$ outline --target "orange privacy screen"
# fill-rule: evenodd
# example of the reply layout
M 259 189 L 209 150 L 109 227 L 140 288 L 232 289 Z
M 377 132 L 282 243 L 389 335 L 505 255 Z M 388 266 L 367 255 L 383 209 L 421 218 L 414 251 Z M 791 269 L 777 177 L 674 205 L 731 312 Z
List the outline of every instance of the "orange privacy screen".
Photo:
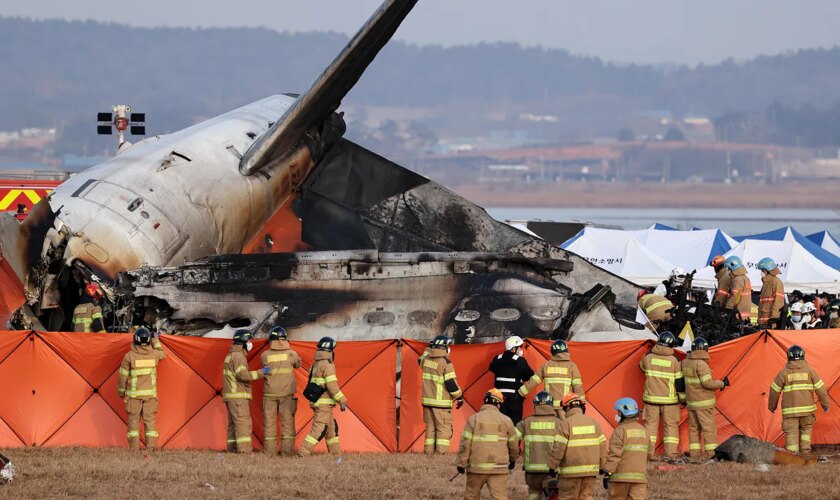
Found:
M 0 380 L 3 386 L 0 401 L 0 447 L 41 446 L 127 446 L 124 405 L 116 393 L 117 368 L 132 339 L 129 335 L 20 332 L 0 332 Z M 416 361 L 427 345 L 423 341 L 391 341 L 339 342 L 335 357 L 338 379 L 349 402 L 346 413 L 335 410 L 343 451 L 386 452 L 422 450 L 424 432 L 420 402 L 420 372 Z M 719 443 L 737 432 L 779 444 L 783 442 L 779 411 L 772 415 L 767 409 L 768 385 L 784 365 L 786 348 L 795 342 L 806 350 L 806 359 L 821 374 L 835 405 L 840 399 L 840 364 L 833 361 L 840 357 L 840 329 L 805 333 L 777 331 L 750 336 L 711 349 L 711 365 L 716 379 L 728 375 L 733 385 L 718 394 Z M 168 357 L 159 367 L 159 443 L 163 448 L 225 449 L 226 411 L 220 396 L 222 362 L 231 345 L 230 340 L 167 336 L 161 339 Z M 643 378 L 637 363 L 650 347 L 648 341 L 603 343 L 570 343 L 570 353 L 581 370 L 587 402 L 587 414 L 597 419 L 608 436 L 614 425 L 612 404 L 620 397 L 630 396 L 640 401 Z M 456 345 L 450 355 L 467 402 L 462 409 L 453 411 L 455 437 L 451 449 L 457 449 L 460 433 L 467 418 L 481 406 L 484 392 L 492 386 L 493 378 L 487 370 L 491 359 L 502 351 L 502 344 Z M 816 444 L 840 444 L 840 413 L 836 409 L 826 414 L 819 412 L 813 433 Z M 258 449 L 264 435 L 261 410 L 262 382 L 256 382 L 251 406 L 254 423 L 254 443 Z M 291 342 L 303 359 L 303 367 L 296 372 L 300 394 L 316 349 L 314 342 Z M 525 356 L 534 370 L 549 357 L 550 341 L 529 341 Z M 312 411 L 301 397 L 296 415 L 297 446 L 301 443 L 311 425 Z M 248 358 L 252 369 L 258 369 L 265 341 L 257 341 Z M 400 409 L 396 408 L 398 354 L 401 358 Z M 684 414 L 681 424 L 681 445 L 687 442 L 687 424 Z M 533 412 L 529 397 L 524 414 Z

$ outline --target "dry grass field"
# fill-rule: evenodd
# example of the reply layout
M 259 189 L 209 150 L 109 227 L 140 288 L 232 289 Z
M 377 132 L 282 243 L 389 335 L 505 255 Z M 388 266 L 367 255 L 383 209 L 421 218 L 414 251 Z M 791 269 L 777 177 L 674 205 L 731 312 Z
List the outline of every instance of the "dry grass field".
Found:
M 212 452 L 168 451 L 130 453 L 119 449 L 55 449 L 31 448 L 7 451 L 19 473 L 12 484 L 0 487 L 0 498 L 210 498 L 403 499 L 413 498 L 450 499 L 461 498 L 464 478 L 448 481 L 454 475 L 453 456 L 428 458 L 422 455 L 348 454 L 337 464 L 334 457 L 320 455 L 304 459 L 268 457 L 262 454 L 234 455 Z M 840 461 L 806 467 L 788 466 L 773 466 L 770 472 L 757 472 L 754 466 L 723 464 L 689 466 L 687 470 L 656 471 L 651 465 L 651 499 L 658 499 L 806 499 L 840 498 Z M 518 470 L 511 476 L 510 499 L 526 498 L 522 471 Z M 598 498 L 607 498 L 599 483 Z

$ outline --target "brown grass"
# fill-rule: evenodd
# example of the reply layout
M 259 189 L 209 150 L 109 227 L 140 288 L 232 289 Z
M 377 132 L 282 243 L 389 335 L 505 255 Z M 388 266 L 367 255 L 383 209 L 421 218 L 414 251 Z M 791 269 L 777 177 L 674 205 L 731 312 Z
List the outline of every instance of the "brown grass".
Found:
M 262 454 L 236 455 L 211 452 L 169 451 L 131 453 L 117 449 L 54 449 L 31 448 L 7 451 L 19 473 L 12 484 L 0 487 L 0 498 L 196 498 L 348 498 L 367 499 L 416 498 L 443 499 L 460 498 L 465 479 L 448 480 L 455 474 L 452 456 L 428 458 L 422 455 L 349 454 L 337 465 L 334 457 L 321 455 L 304 459 L 268 457 Z M 789 466 L 773 466 L 771 472 L 757 472 L 754 466 L 723 464 L 689 466 L 688 470 L 658 471 L 650 468 L 651 499 L 742 499 L 837 498 L 840 494 L 840 462 L 805 467 Z M 522 471 L 516 470 L 511 479 L 510 498 L 525 498 L 526 494 Z M 596 492 L 599 498 L 607 498 L 599 483 Z
M 781 185 L 741 184 L 726 185 L 720 184 L 704 184 L 608 183 L 598 182 L 511 186 L 492 185 L 452 186 L 454 191 L 480 206 L 499 207 L 564 207 L 633 208 L 808 208 L 838 209 L 840 205 L 837 195 L 838 181 L 830 179 L 820 182 L 788 182 Z

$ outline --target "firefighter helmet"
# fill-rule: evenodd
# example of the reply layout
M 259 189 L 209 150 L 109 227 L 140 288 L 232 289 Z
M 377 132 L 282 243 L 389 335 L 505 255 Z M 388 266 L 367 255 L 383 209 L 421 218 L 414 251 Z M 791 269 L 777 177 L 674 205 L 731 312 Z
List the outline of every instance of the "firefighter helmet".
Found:
M 551 354 L 553 355 L 561 353 L 568 353 L 568 346 L 566 342 L 562 339 L 558 339 L 553 342 L 551 346 Z
M 323 337 L 318 341 L 317 348 L 318 351 L 322 351 L 333 352 L 336 347 L 336 340 L 331 337 Z
M 805 353 L 804 349 L 797 345 L 792 345 L 787 351 L 787 357 L 789 361 L 801 360 L 805 360 Z
M 506 352 L 516 348 L 523 346 L 524 342 L 521 337 L 513 335 L 515 336 L 508 337 L 505 341 L 505 346 Z
M 831 311 L 840 311 L 840 299 L 834 299 L 830 302 L 829 309 Z
M 724 264 L 726 259 L 721 255 L 717 255 L 711 260 L 710 264 L 711 266 L 716 268 L 723 265 Z
M 726 259 L 724 264 L 726 268 L 727 268 L 731 271 L 733 271 L 744 267 L 742 260 L 736 256 L 731 256 Z
M 614 408 L 616 410 L 625 418 L 634 417 L 639 414 L 639 410 L 638 405 L 634 399 L 627 397 L 625 397 L 620 399 L 615 403 Z
M 569 392 L 564 396 L 562 400 L 561 405 L 564 409 L 574 406 L 584 406 L 584 401 L 580 396 L 573 392 Z
M 535 406 L 541 405 L 545 405 L 552 406 L 554 401 L 553 396 L 548 392 L 544 391 L 540 391 L 540 392 L 536 394 L 533 401 Z
M 802 304 L 801 308 L 801 312 L 804 314 L 812 314 L 816 312 L 816 308 L 813 302 L 806 302 Z
M 102 299 L 104 295 L 103 291 L 100 285 L 96 283 L 89 283 L 85 288 L 85 294 L 93 298 L 98 301 Z
M 152 336 L 151 332 L 145 327 L 139 327 L 134 333 L 133 341 L 135 345 L 140 346 L 146 346 L 150 345 Z
M 438 335 L 429 344 L 430 348 L 438 348 L 445 349 L 452 344 L 452 339 L 445 335 Z
M 275 326 L 270 330 L 269 340 L 287 340 L 287 332 L 285 328 L 281 326 Z
M 675 335 L 669 331 L 665 331 L 660 334 L 658 339 L 657 344 L 667 347 L 672 347 L 676 346 L 677 342 Z
M 696 350 L 700 350 L 707 351 L 709 347 L 708 341 L 702 337 L 696 337 L 692 344 L 692 351 Z
M 250 330 L 246 329 L 239 329 L 234 332 L 233 338 L 233 343 L 239 345 L 243 345 L 247 343 L 253 336 Z
M 758 262 L 756 266 L 758 270 L 763 270 L 769 272 L 775 269 L 778 267 L 774 260 L 768 257 L 765 257 Z
M 501 405 L 504 401 L 504 398 L 502 394 L 499 390 L 495 388 L 491 388 L 490 390 L 486 392 L 484 399 L 484 403 L 487 404 Z
M 637 294 L 637 301 L 639 300 L 646 295 L 648 295 L 650 292 L 646 289 L 641 289 Z

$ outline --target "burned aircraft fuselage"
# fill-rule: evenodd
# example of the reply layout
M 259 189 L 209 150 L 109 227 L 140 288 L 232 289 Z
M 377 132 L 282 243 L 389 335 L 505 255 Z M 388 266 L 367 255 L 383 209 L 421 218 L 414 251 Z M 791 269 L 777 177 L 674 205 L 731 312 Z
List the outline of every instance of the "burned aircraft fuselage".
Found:
M 312 340 L 325 336 L 357 340 L 401 337 L 426 339 L 447 331 L 460 342 L 484 342 L 501 340 L 512 334 L 547 339 L 557 328 L 566 309 L 570 290 L 557 282 L 557 278 L 571 270 L 570 263 L 562 261 L 529 261 L 516 256 L 500 254 L 452 253 L 385 254 L 372 251 L 346 251 L 216 257 L 174 268 L 145 268 L 124 273 L 119 290 L 132 297 L 137 311 L 154 310 L 160 327 L 168 331 L 199 335 L 229 325 L 249 325 L 265 336 L 273 325 L 283 325 L 294 338 Z

